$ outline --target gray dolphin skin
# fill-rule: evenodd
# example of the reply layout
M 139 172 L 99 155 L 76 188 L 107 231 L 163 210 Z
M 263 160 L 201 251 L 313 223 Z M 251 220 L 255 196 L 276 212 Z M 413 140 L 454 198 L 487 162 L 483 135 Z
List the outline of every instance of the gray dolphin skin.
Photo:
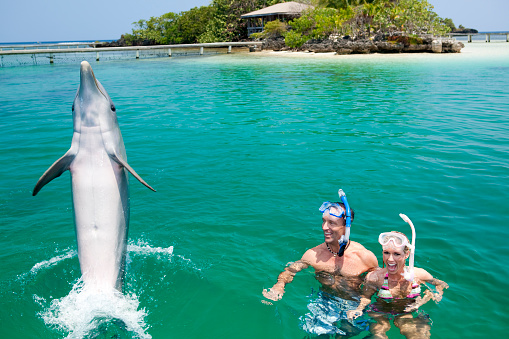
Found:
M 96 78 L 89 63 L 83 60 L 80 69 L 80 84 L 73 105 L 73 136 L 70 149 L 45 172 L 34 187 L 33 197 L 39 192 L 42 187 L 66 171 L 70 169 L 74 218 L 80 267 L 85 288 L 89 287 L 102 291 L 113 289 L 122 291 L 130 211 L 128 171 L 144 185 L 154 191 L 127 163 L 125 148 L 117 120 L 115 107 L 109 96 Z

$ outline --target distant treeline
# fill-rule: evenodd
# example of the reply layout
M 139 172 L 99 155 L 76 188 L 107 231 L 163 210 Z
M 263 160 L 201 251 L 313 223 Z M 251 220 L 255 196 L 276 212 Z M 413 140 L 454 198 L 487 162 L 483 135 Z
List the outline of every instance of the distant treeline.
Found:
M 449 27 L 450 31 L 450 33 L 478 33 L 478 30 L 471 28 L 467 28 L 460 24 L 457 28 L 451 19 L 449 18 L 445 18 L 444 21 L 445 25 L 446 25 Z
M 298 1 L 314 6 L 302 13 L 302 17 L 286 22 L 271 22 L 266 33 L 255 35 L 254 38 L 264 38 L 275 33 L 285 36 L 291 45 L 298 45 L 311 38 L 319 39 L 331 36 L 346 35 L 356 38 L 366 38 L 381 33 L 402 32 L 408 34 L 427 34 L 442 35 L 456 29 L 451 19 L 442 19 L 433 11 L 433 7 L 427 0 L 304 0 Z M 131 33 L 125 33 L 117 43 L 124 45 L 185 44 L 230 41 L 240 41 L 248 39 L 247 28 L 247 20 L 239 18 L 244 14 L 285 1 L 278 0 L 212 0 L 209 6 L 196 7 L 180 13 L 169 12 L 161 16 L 135 22 Z

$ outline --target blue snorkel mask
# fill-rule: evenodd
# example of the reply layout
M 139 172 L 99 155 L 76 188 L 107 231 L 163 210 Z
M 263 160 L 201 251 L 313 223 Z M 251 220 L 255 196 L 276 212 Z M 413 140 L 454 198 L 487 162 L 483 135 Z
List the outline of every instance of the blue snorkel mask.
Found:
M 349 241 L 351 222 L 351 211 L 347 200 L 346 195 L 342 189 L 339 189 L 338 194 L 344 206 L 344 210 L 340 204 L 331 202 L 324 202 L 318 210 L 323 214 L 326 210 L 331 215 L 338 218 L 345 218 L 346 223 L 345 224 L 346 227 L 345 234 L 340 238 L 339 243 L 340 249 L 337 256 L 342 256 L 347 246 Z M 339 211 L 339 214 L 332 213 L 331 210 L 332 207 Z

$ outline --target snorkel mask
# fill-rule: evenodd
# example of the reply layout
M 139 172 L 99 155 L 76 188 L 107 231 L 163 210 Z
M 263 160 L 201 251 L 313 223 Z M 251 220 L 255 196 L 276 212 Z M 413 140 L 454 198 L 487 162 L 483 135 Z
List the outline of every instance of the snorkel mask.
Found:
M 328 202 L 324 202 L 319 209 L 322 214 L 327 211 L 331 215 L 338 218 L 342 218 L 345 217 L 346 225 L 345 223 L 346 228 L 345 233 L 339 240 L 340 250 L 338 253 L 338 257 L 343 255 L 349 240 L 351 223 L 351 211 L 347 200 L 346 195 L 342 189 L 339 189 L 338 194 L 340 198 L 342 203 L 344 204 L 345 210 L 337 203 Z M 330 209 L 333 207 L 335 207 L 339 212 L 339 214 L 332 213 Z
M 415 245 L 415 240 L 416 236 L 415 229 L 412 222 L 407 216 L 403 214 L 398 214 L 402 219 L 409 224 L 412 230 L 412 244 L 409 244 L 407 238 L 402 234 L 395 232 L 389 232 L 381 233 L 379 237 L 379 243 L 383 246 L 387 246 L 391 241 L 395 247 L 410 247 L 409 268 L 405 267 L 404 278 L 409 281 L 414 281 L 414 267 Z

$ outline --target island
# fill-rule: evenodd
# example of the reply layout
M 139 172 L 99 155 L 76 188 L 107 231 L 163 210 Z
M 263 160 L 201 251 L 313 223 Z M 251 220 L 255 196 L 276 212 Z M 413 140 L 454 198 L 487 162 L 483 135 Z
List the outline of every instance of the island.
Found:
M 209 6 L 196 7 L 181 13 L 167 13 L 161 16 L 135 22 L 131 33 L 126 33 L 118 40 L 105 45 L 104 47 L 206 43 L 214 42 L 261 41 L 264 50 L 287 51 L 334 52 L 338 54 L 401 53 L 431 52 L 436 53 L 458 53 L 465 45 L 446 35 L 458 31 L 451 19 L 439 17 L 433 10 L 433 6 L 426 0 L 307 0 L 286 2 L 277 0 L 268 1 L 264 0 L 245 1 L 241 0 L 213 0 Z

